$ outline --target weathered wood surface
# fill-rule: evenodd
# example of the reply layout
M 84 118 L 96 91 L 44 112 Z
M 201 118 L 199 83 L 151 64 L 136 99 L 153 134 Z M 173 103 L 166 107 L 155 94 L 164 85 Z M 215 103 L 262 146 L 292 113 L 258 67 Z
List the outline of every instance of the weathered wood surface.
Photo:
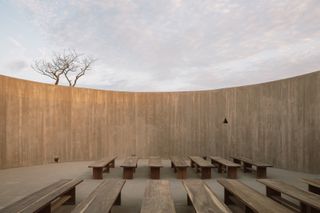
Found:
M 256 161 L 254 161 L 251 159 L 243 157 L 236 157 L 232 156 L 231 158 L 236 159 L 245 163 L 247 163 L 253 165 L 257 167 L 272 167 L 273 165 L 269 163 L 265 163 Z
M 141 213 L 176 213 L 175 208 L 173 200 L 171 194 L 169 181 L 165 180 L 151 180 L 146 187 L 144 197 L 142 203 Z
M 189 156 L 190 160 L 197 164 L 199 167 L 210 167 L 212 168 L 213 166 L 209 161 L 205 160 L 201 157 L 197 156 Z
M 218 156 L 209 156 L 209 158 L 213 161 L 228 167 L 239 167 L 242 165 L 237 164 L 225 159 Z
M 318 187 L 320 188 L 320 179 L 315 179 L 317 178 L 311 179 L 307 178 L 303 178 L 302 181 L 308 184 L 313 186 Z
M 231 213 L 230 209 L 221 201 L 219 200 L 217 196 L 203 181 L 199 180 L 185 180 L 184 179 L 183 184 L 187 192 L 188 199 L 190 199 L 194 208 L 197 213 Z
M 273 200 L 260 193 L 248 186 L 237 180 L 223 179 L 218 179 L 218 183 L 219 183 L 225 188 L 225 203 L 231 202 L 228 200 L 230 199 L 226 199 L 226 193 L 230 192 L 234 196 L 255 212 L 264 213 L 283 213 L 294 212 L 289 209 L 285 207 Z M 226 192 L 227 189 L 228 192 Z
M 291 185 L 279 180 L 269 179 L 259 179 L 257 181 L 263 184 L 267 187 L 293 198 L 308 206 L 310 206 L 320 211 L 320 195 L 315 194 L 307 191 L 305 191 L 292 185 Z
M 99 212 L 110 212 L 114 204 L 120 205 L 121 201 L 121 191 L 125 183 L 125 180 L 112 179 L 108 179 L 101 182 L 93 192 L 79 204 L 76 207 L 72 212 L 73 213 L 83 213 L 88 212 L 86 213 Z
M 162 92 L 156 93 L 120 92 L 64 87 L 38 83 L 0 76 L 0 168 L 5 168 L 43 164 L 53 161 L 54 156 L 59 156 L 61 161 L 94 160 L 113 155 L 124 157 L 133 154 L 140 156 L 158 155 L 164 158 L 173 155 L 183 156 L 190 155 L 205 156 L 209 154 L 225 157 L 236 154 L 260 162 L 270 162 L 276 167 L 320 174 L 319 159 L 320 146 L 318 146 L 320 119 L 319 113 L 320 103 L 320 71 L 289 79 L 262 84 L 217 90 L 189 92 Z M 225 116 L 230 123 L 223 124 Z
M 156 156 L 152 156 L 148 158 L 150 159 L 149 160 L 148 163 L 149 167 L 163 167 L 161 158 Z
M 137 157 L 127 157 L 123 163 L 122 162 L 121 167 L 132 167 L 136 168 L 137 167 L 138 159 Z
M 47 206 L 47 211 L 51 213 L 51 205 L 50 203 L 66 193 L 71 192 L 68 195 L 72 196 L 72 202 L 74 205 L 75 197 L 75 190 L 73 190 L 78 184 L 82 182 L 82 180 L 77 180 L 63 179 L 52 184 L 23 198 L 23 199 L 19 200 L 0 210 L 1 213 L 25 212 L 35 212 Z
M 174 167 L 189 167 L 189 166 L 186 162 L 182 157 L 175 156 L 171 156 L 170 159 L 174 165 Z
M 100 160 L 96 161 L 88 166 L 89 168 L 104 167 L 105 167 L 117 158 L 117 156 L 112 156 L 114 157 L 107 157 Z

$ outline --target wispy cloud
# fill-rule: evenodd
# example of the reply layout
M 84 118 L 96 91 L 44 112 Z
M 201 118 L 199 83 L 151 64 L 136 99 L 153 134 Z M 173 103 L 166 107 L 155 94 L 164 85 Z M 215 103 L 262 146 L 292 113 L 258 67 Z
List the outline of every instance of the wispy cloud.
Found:
M 95 71 L 89 76 L 79 81 L 82 86 L 89 86 L 108 89 L 144 91 L 154 90 L 156 91 L 206 89 L 226 87 L 274 80 L 317 70 L 320 66 L 320 41 L 320 26 L 317 22 L 320 18 L 320 2 L 316 0 L 253 1 L 241 0 L 234 1 L 226 0 L 211 1 L 181 0 L 152 1 L 146 0 L 132 1 L 128 0 L 92 1 L 85 0 L 57 1 L 15 0 L 16 5 L 31 16 L 34 24 L 40 28 L 44 39 L 49 42 L 58 49 L 73 48 L 93 56 L 99 59 L 95 66 Z

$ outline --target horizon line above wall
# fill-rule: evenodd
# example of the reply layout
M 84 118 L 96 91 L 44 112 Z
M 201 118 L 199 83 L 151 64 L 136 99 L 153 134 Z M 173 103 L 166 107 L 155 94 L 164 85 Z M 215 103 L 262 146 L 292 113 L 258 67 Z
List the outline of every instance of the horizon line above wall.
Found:
M 65 87 L 0 76 L 0 168 L 7 168 L 43 164 L 53 161 L 54 156 L 59 156 L 62 161 L 93 160 L 109 155 L 116 154 L 120 156 L 135 154 L 139 156 L 158 155 L 165 157 L 172 155 L 218 155 L 227 158 L 231 155 L 240 155 L 262 161 L 270 162 L 276 167 L 304 172 L 319 173 L 320 131 L 320 71 L 288 79 L 253 85 L 214 90 L 179 92 L 127 92 Z M 222 122 L 227 117 L 228 125 Z

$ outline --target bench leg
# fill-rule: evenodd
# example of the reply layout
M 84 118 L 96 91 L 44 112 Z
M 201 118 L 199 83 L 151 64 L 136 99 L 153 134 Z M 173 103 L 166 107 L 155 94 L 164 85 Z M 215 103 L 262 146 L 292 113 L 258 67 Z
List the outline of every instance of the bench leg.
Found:
M 241 165 L 241 161 L 238 159 L 233 159 L 233 162 Z
M 266 186 L 266 194 L 267 196 L 272 198 L 274 196 L 281 197 L 281 192 L 275 190 Z
M 309 191 L 320 195 L 320 188 L 319 187 L 315 187 L 315 186 L 309 184 L 308 187 L 308 189 Z
M 252 168 L 252 164 L 247 164 L 249 163 L 244 162 L 243 167 L 244 173 L 249 172 L 250 172 L 252 171 L 247 168 L 251 168 L 250 169 Z
M 195 163 L 191 160 L 191 168 L 194 168 L 195 167 Z
M 202 172 L 201 171 L 202 167 L 201 169 L 198 165 L 194 166 L 196 167 L 196 173 Z
M 114 205 L 121 205 L 121 193 L 120 191 L 115 201 Z
M 109 170 L 110 166 L 108 164 L 105 168 L 104 166 L 104 172 L 105 172 L 109 173 L 110 169 Z
M 110 164 L 110 168 L 115 168 L 115 160 L 113 160 Z
M 133 179 L 134 168 L 130 167 L 124 167 L 123 170 L 123 179 Z
M 158 167 L 151 167 L 150 170 L 150 178 L 153 179 L 160 179 L 160 168 Z
M 75 205 L 76 201 L 76 191 L 75 187 L 71 189 L 66 193 L 65 194 L 65 195 L 69 195 L 71 196 L 70 199 L 69 199 L 62 205 Z
M 266 178 L 267 174 L 266 176 L 267 172 L 267 168 L 265 167 L 257 167 L 257 172 L 256 176 L 258 179 L 261 178 Z
M 209 167 L 202 167 L 201 170 L 201 179 L 210 179 L 211 177 L 211 168 Z
M 171 168 L 174 168 L 173 162 L 171 160 Z
M 237 167 L 228 167 L 227 170 L 227 178 L 234 179 L 238 178 L 237 177 Z
M 177 179 L 185 179 L 187 175 L 187 168 L 185 167 L 181 167 L 183 168 L 177 168 Z
M 226 205 L 230 205 L 233 204 L 232 200 L 230 198 L 232 195 L 231 191 L 230 193 L 225 187 L 224 192 L 224 201 Z
M 218 173 L 222 173 L 222 165 L 221 164 L 217 164 L 218 168 Z
M 187 204 L 188 206 L 192 205 L 192 202 L 188 194 L 187 197 Z
M 250 207 L 246 206 L 245 207 L 245 213 L 254 213 L 254 212 Z
M 93 168 L 93 179 L 103 179 L 103 170 L 102 172 L 103 168 Z
M 38 213 L 51 213 L 51 205 L 50 204 L 43 207 L 43 208 L 38 211 Z

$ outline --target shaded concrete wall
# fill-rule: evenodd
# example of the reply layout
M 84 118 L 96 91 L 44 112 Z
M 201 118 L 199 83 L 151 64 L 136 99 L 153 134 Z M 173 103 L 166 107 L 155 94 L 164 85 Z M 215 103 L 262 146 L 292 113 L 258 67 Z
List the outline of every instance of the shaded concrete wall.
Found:
M 227 158 L 231 155 L 241 155 L 261 161 L 271 162 L 277 167 L 306 172 L 319 173 L 320 149 L 320 71 L 310 74 L 289 79 L 256 85 L 210 91 L 159 93 L 117 92 L 55 86 L 0 76 L 0 168 L 7 168 L 47 163 L 52 162 L 55 155 L 59 155 L 62 161 L 91 160 L 114 154 L 121 156 L 135 154 L 139 156 L 158 155 L 165 157 L 172 155 L 219 155 Z M 229 124 L 222 124 L 225 117 L 229 120 Z

